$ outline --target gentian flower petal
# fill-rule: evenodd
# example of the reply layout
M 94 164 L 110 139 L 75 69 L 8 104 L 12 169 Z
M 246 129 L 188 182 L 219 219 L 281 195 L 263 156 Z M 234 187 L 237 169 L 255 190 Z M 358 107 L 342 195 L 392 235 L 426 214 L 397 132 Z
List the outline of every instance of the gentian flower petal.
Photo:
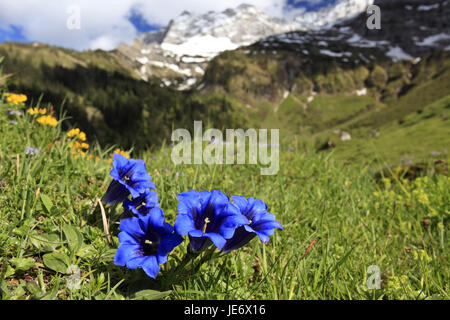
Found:
M 137 245 L 139 244 L 138 240 L 133 237 L 133 236 L 126 232 L 120 232 L 118 235 L 119 242 L 120 244 L 133 245 Z
M 120 224 L 121 231 L 118 236 L 120 244 L 116 252 L 115 259 L 115 264 L 126 267 L 130 269 L 142 268 L 149 277 L 156 278 L 160 269 L 159 264 L 165 263 L 170 252 L 183 241 L 182 237 L 174 232 L 174 228 L 165 221 L 163 211 L 159 208 L 152 208 L 146 216 L 133 217 L 122 220 Z
M 168 254 L 183 241 L 183 238 L 174 232 L 173 227 L 167 224 L 170 228 L 172 230 L 167 236 L 162 239 L 158 248 L 157 255 L 158 262 L 159 264 L 163 264 L 167 261 L 168 257 Z
M 138 216 L 144 216 L 148 214 L 150 210 L 154 208 L 159 206 L 158 197 L 157 193 L 154 191 L 146 190 L 145 192 L 140 194 L 138 197 L 131 200 L 126 198 L 123 203 L 123 208 L 128 211 L 130 211 L 134 214 Z
M 108 187 L 108 188 L 105 194 L 102 199 L 106 204 L 114 204 L 122 201 L 128 197 L 129 193 L 129 192 L 126 187 L 117 181 L 113 180 Z
M 154 229 L 160 231 L 160 229 L 164 227 L 165 220 L 163 211 L 159 208 L 154 208 L 150 210 L 148 215 L 139 218 L 139 222 L 141 226 L 142 229 L 145 230 Z
M 204 234 L 205 237 L 209 238 L 214 245 L 220 250 L 225 245 L 226 241 L 224 237 L 217 233 L 213 233 L 212 232 Z
M 233 196 L 231 197 L 234 204 L 242 211 L 244 211 L 246 208 L 248 203 L 247 199 L 243 196 Z
M 230 203 L 229 199 L 225 194 L 218 190 L 197 192 L 193 190 L 178 194 L 179 203 L 177 207 L 179 213 L 175 222 L 174 227 L 177 233 L 181 235 L 189 235 L 191 249 L 195 251 L 201 251 L 213 244 L 220 249 L 222 248 L 228 238 L 232 237 L 236 229 L 241 225 L 248 224 L 248 220 L 240 212 L 239 208 Z
M 134 257 L 127 261 L 126 265 L 128 269 L 137 269 L 137 268 L 142 266 L 142 265 L 148 257 L 146 256 L 137 256 L 139 257 Z
M 190 231 L 195 229 L 195 225 L 193 217 L 186 214 L 181 214 L 181 212 L 177 217 L 174 226 L 175 229 L 178 234 L 184 236 Z M 179 204 L 178 207 L 177 207 L 180 213 L 180 206 L 181 208 L 185 205 Z
M 239 208 L 243 216 L 247 218 L 249 223 L 237 229 L 234 235 L 229 239 L 227 241 L 222 250 L 224 252 L 229 252 L 238 249 L 246 244 L 257 235 L 261 241 L 265 243 L 270 240 L 269 236 L 273 235 L 275 229 L 277 228 L 283 230 L 283 228 L 279 222 L 275 220 L 275 216 L 267 211 L 267 206 L 263 201 L 252 198 L 245 199 L 245 197 L 239 196 L 232 196 L 233 203 Z
M 249 223 L 248 219 L 243 215 L 242 215 L 237 207 L 230 202 L 225 209 L 221 212 L 220 216 L 221 222 L 219 228 L 219 232 L 226 240 L 232 237 L 238 225 L 239 226 L 245 225 Z
M 253 239 L 256 235 L 256 234 L 252 228 L 247 225 L 238 228 L 235 232 L 234 236 L 230 239 L 228 239 L 222 249 L 222 252 L 226 253 L 240 248 L 245 245 Z
M 145 233 L 142 229 L 139 222 L 139 218 L 132 217 L 130 218 L 122 219 L 120 222 L 120 227 L 119 225 L 120 230 L 127 233 L 131 236 L 138 238 L 142 238 L 145 234 Z
M 148 276 L 154 279 L 156 278 L 160 270 L 160 267 L 156 257 L 154 256 L 150 256 L 142 263 L 141 267 Z
M 137 243 L 136 245 L 121 244 L 118 248 L 115 255 L 114 260 L 114 264 L 121 266 L 125 266 L 127 262 L 128 261 L 136 257 L 137 252 L 139 251 L 140 247 Z
M 132 198 L 136 198 L 147 191 L 147 189 L 154 189 L 155 185 L 151 181 L 151 177 L 147 172 L 145 164 L 143 160 L 128 159 L 121 154 L 115 153 L 113 157 L 113 168 L 110 173 L 113 179 L 103 199 L 108 204 L 114 204 L 124 200 L 131 194 Z

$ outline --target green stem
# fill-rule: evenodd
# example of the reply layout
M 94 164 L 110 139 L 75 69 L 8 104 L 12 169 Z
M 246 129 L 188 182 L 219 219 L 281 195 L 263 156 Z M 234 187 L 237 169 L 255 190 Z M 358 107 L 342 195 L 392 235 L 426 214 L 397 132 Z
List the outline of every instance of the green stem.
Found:
M 186 254 L 179 265 L 170 273 L 171 275 L 176 274 L 186 266 L 190 261 L 195 260 L 200 253 L 201 252 L 195 252 L 191 250 L 190 246 L 188 246 L 187 252 Z

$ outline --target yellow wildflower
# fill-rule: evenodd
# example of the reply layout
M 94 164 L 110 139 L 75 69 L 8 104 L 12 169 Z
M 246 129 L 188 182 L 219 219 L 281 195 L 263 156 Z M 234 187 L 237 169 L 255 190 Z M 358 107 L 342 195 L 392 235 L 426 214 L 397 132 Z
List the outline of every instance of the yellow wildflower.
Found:
M 422 204 L 424 205 L 428 205 L 430 204 L 429 200 L 428 195 L 424 193 L 420 193 L 418 197 L 418 201 Z
M 123 156 L 128 159 L 130 158 L 130 154 L 128 152 L 124 151 L 119 148 L 118 148 L 114 150 L 112 155 L 110 159 L 107 160 L 108 163 L 112 163 L 113 161 L 113 157 L 115 153 L 119 154 Z
M 76 128 L 77 129 L 70 129 L 72 130 L 68 131 L 67 136 L 69 137 L 73 137 L 78 136 L 79 132 L 80 134 L 80 129 Z
M 73 128 L 75 129 L 72 129 L 67 132 L 67 136 L 70 138 L 76 137 L 77 141 L 71 141 L 68 143 L 69 147 L 71 150 L 71 154 L 73 155 L 74 159 L 78 159 L 80 155 L 84 158 L 86 154 L 85 150 L 89 149 L 89 144 L 84 142 L 79 142 L 81 141 L 85 141 L 86 139 L 86 134 L 83 132 L 78 128 Z M 91 155 L 87 156 L 91 158 Z
M 417 200 L 420 201 L 418 202 L 424 205 L 429 205 L 430 203 L 428 196 L 423 189 L 417 189 L 413 191 L 413 194 L 417 196 Z
M 67 136 L 70 138 L 75 137 L 79 140 L 82 141 L 86 141 L 86 134 L 78 129 L 80 128 L 74 128 L 76 129 L 72 129 L 67 132 Z
M 388 289 L 392 290 L 396 290 L 400 289 L 404 286 L 405 286 L 408 280 L 408 277 L 405 275 L 403 275 L 399 277 L 397 276 L 392 276 L 388 278 L 387 287 Z
M 389 189 L 391 186 L 391 182 L 389 178 L 383 178 L 382 181 L 384 184 L 386 189 Z
M 44 115 L 48 112 L 47 111 L 45 108 L 38 108 L 40 109 L 34 108 L 28 108 L 27 111 L 27 113 L 31 115 L 35 115 L 39 114 Z
M 78 135 L 78 139 L 82 141 L 86 141 L 86 135 L 85 133 L 81 131 Z
M 13 104 L 17 104 L 16 105 L 24 102 L 27 101 L 27 96 L 23 94 L 5 93 L 6 98 L 7 97 L 6 101 Z
M 27 113 L 31 115 L 35 115 L 39 113 L 38 109 L 36 108 L 28 108 L 27 111 Z
M 428 255 L 426 251 L 422 249 L 423 250 L 413 251 L 412 253 L 413 259 L 417 261 L 423 261 L 428 262 L 432 261 L 432 258 Z
M 49 115 L 45 116 L 42 116 L 38 118 L 37 117 L 37 122 L 44 125 L 47 125 L 55 127 L 56 126 L 58 122 L 57 119 Z
M 114 150 L 114 153 L 117 153 L 123 156 L 128 159 L 130 158 L 130 156 L 128 152 L 121 150 L 118 148 Z
M 76 151 L 73 151 L 71 152 L 74 158 L 74 159 L 78 159 L 81 154 L 81 156 L 83 159 L 86 155 L 86 153 L 82 151 L 79 150 L 75 152 Z

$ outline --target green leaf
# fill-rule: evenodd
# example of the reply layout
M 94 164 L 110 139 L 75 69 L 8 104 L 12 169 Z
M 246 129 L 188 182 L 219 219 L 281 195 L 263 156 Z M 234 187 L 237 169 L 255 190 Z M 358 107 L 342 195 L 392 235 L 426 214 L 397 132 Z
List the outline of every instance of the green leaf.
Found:
M 75 253 L 77 256 L 84 259 L 93 257 L 94 256 L 97 254 L 97 250 L 91 245 L 87 245 L 83 243 L 82 247 Z
M 26 283 L 26 287 L 29 292 L 34 296 L 38 295 L 41 291 L 40 287 L 34 282 L 32 281 L 27 281 Z
M 65 225 L 61 228 L 67 240 L 70 250 L 74 253 L 76 252 L 82 247 L 83 243 L 83 237 L 80 231 L 74 227 L 70 225 Z
M 35 234 L 30 235 L 30 240 L 33 245 L 38 249 L 41 251 L 46 252 L 51 252 L 55 251 L 55 249 L 61 245 L 60 239 L 59 235 L 55 234 L 39 234 L 35 233 Z
M 143 290 L 135 293 L 134 298 L 134 300 L 159 300 L 169 295 L 172 292 L 170 291 L 171 290 L 162 292 L 154 290 Z
M 21 299 L 26 293 L 26 282 L 21 279 L 19 280 L 19 284 L 16 288 L 14 292 L 14 298 L 12 299 Z
M 34 259 L 30 257 L 31 258 L 14 258 L 10 259 L 10 262 L 15 266 L 16 270 L 26 271 L 27 270 L 34 266 L 36 262 L 35 261 Z
M 52 290 L 45 295 L 39 298 L 42 300 L 54 300 L 56 297 L 57 296 L 60 285 L 59 281 L 53 288 Z
M 53 202 L 52 201 L 49 197 L 44 194 L 40 194 L 41 200 L 46 209 L 48 213 L 50 213 L 53 206 Z
M 48 253 L 43 256 L 43 262 L 46 267 L 57 272 L 63 273 L 67 273 L 68 268 L 70 264 L 70 260 L 69 257 L 64 254 L 60 253 Z
M 9 265 L 7 265 L 5 272 L 3 276 L 4 278 L 8 278 L 9 277 L 15 273 L 15 269 L 13 268 Z

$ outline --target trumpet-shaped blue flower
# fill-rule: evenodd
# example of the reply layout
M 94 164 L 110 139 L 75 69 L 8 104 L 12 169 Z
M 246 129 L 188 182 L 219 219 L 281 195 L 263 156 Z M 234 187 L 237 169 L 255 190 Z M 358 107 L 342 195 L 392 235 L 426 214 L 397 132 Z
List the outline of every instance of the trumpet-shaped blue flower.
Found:
M 117 153 L 115 153 L 113 157 L 113 168 L 110 173 L 114 180 L 110 184 L 103 198 L 103 201 L 108 204 L 114 204 L 123 201 L 131 194 L 132 198 L 136 198 L 140 196 L 140 194 L 145 193 L 147 189 L 153 189 L 157 187 L 150 181 L 151 177 L 147 172 L 145 164 L 143 160 L 139 160 L 129 159 Z
M 246 217 L 242 215 L 237 207 L 231 203 L 228 197 L 218 190 L 197 192 L 192 190 L 178 194 L 179 203 L 177 207 L 179 213 L 176 219 L 174 226 L 177 233 L 183 236 L 189 234 L 190 244 L 191 248 L 195 251 L 199 251 L 203 250 L 213 243 L 217 248 L 222 249 L 226 242 L 226 240 L 231 238 L 238 227 L 249 223 Z
M 275 216 L 267 211 L 267 206 L 263 201 L 255 199 L 251 197 L 247 199 L 242 196 L 232 196 L 233 203 L 239 208 L 241 213 L 248 219 L 249 223 L 238 228 L 232 238 L 228 239 L 222 250 L 224 253 L 240 248 L 246 244 L 257 235 L 263 243 L 269 242 L 269 236 L 273 235 L 275 229 L 277 228 L 283 230 L 283 228 L 279 222 L 275 220 Z
M 146 192 L 139 195 L 138 197 L 131 200 L 127 199 L 124 200 L 123 205 L 123 209 L 130 211 L 134 214 L 138 216 L 144 216 L 148 215 L 151 210 L 156 207 L 159 207 L 158 197 L 157 192 L 148 190 Z
M 147 215 L 139 218 L 133 217 L 122 220 L 120 224 L 120 232 L 118 236 L 120 244 L 115 254 L 114 263 L 120 266 L 125 266 L 130 269 L 142 268 L 147 275 L 155 279 L 160 270 L 160 264 L 164 264 L 167 260 L 170 252 L 183 241 L 182 237 L 175 233 L 173 227 L 169 224 L 165 222 L 163 211 L 159 208 L 153 208 Z

